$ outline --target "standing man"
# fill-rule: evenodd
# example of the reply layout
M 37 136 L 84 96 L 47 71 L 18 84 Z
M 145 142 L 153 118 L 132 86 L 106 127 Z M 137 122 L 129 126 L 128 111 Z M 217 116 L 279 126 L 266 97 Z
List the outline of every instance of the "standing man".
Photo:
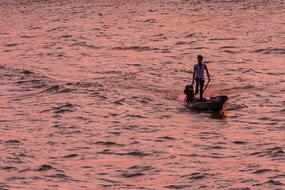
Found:
M 203 63 L 203 57 L 202 55 L 198 55 L 197 58 L 198 63 L 194 65 L 194 70 L 193 75 L 192 86 L 194 83 L 194 78 L 196 82 L 196 87 L 195 94 L 196 96 L 198 94 L 198 90 L 200 86 L 200 101 L 203 101 L 203 92 L 205 80 L 204 77 L 204 70 L 206 70 L 207 76 L 209 81 L 211 80 L 210 77 L 208 69 L 206 65 L 206 64 Z

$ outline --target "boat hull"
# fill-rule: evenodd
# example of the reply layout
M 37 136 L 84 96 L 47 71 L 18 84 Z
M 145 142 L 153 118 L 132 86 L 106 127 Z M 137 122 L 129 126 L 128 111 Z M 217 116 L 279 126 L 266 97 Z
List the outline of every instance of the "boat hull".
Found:
M 228 97 L 224 95 L 220 96 L 211 97 L 210 100 L 206 100 L 205 102 L 193 102 L 187 103 L 187 105 L 186 106 L 192 109 L 199 111 L 208 111 L 217 112 L 221 112 L 225 110 L 226 102 L 228 101 Z

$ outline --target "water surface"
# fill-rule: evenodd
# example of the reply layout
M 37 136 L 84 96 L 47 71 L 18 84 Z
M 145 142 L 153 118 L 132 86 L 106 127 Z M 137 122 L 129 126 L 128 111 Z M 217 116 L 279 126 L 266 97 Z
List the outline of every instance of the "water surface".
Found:
M 284 73 L 285 39 L 284 2 L 280 0 L 266 1 L 206 1 L 168 0 L 146 1 L 142 0 L 94 1 L 83 0 L 77 1 L 46 1 L 4 0 L 0 7 L 0 100 L 1 104 L 0 121 L 1 136 L 0 141 L 0 189 L 285 189 L 285 118 L 285 82 Z M 206 92 L 207 96 L 225 94 L 229 96 L 227 117 L 219 117 L 213 114 L 192 112 L 183 105 L 183 90 L 185 85 L 191 82 L 192 70 L 198 54 L 203 54 L 213 79 Z

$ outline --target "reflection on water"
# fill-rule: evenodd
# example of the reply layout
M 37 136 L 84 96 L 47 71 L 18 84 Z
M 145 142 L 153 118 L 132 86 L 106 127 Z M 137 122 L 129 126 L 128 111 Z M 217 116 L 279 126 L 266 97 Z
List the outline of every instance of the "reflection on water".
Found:
M 1 138 L 0 189 L 201 189 L 285 189 L 284 98 L 285 81 L 284 76 L 284 11 L 285 5 L 283 1 L 222 1 L 216 2 L 183 0 L 147 1 L 33 1 L 5 0 L 0 6 L 0 48 L 1 55 L 0 68 L 0 100 L 1 104 L 0 121 Z M 206 92 L 207 96 L 222 94 L 229 96 L 228 109 L 224 117 L 209 113 L 192 112 L 183 105 L 183 86 L 191 81 L 193 65 L 197 54 L 204 55 L 213 79 Z

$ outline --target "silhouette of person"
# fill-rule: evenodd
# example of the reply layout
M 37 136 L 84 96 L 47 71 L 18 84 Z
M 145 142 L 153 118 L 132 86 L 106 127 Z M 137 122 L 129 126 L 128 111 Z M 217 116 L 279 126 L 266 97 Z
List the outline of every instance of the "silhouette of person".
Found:
M 211 80 L 210 77 L 208 69 L 206 65 L 206 64 L 203 63 L 203 57 L 202 55 L 198 55 L 197 58 L 198 63 L 194 65 L 194 69 L 193 76 L 192 85 L 194 84 L 194 80 L 196 81 L 195 96 L 198 94 L 199 86 L 200 88 L 200 92 L 199 90 L 200 97 L 200 101 L 203 101 L 203 90 L 205 81 L 204 76 L 204 72 L 206 69 L 207 76 L 209 81 Z

